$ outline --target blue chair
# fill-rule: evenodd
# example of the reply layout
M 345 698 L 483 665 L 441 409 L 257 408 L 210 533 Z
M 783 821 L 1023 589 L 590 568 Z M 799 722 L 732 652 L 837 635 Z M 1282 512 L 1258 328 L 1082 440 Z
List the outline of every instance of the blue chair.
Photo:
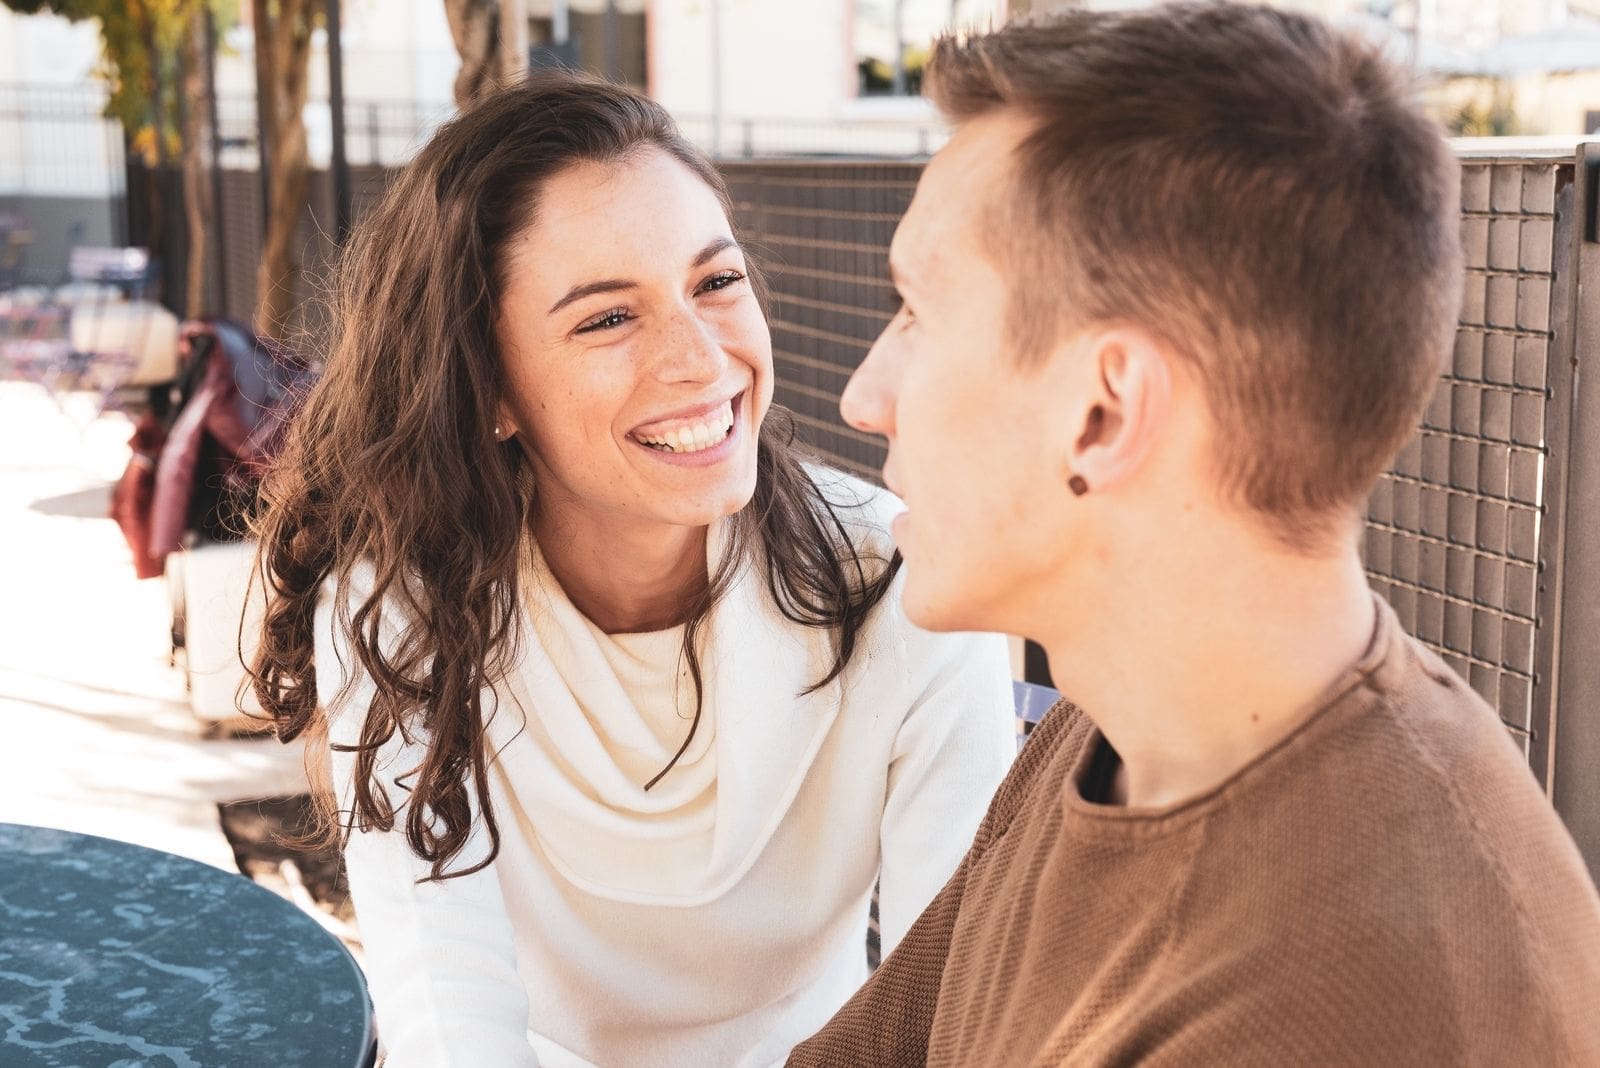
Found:
M 1013 680 L 1013 692 L 1015 712 L 1018 723 L 1018 737 L 1017 742 L 1019 750 L 1028 735 L 1043 717 L 1061 698 L 1059 691 L 1047 686 Z

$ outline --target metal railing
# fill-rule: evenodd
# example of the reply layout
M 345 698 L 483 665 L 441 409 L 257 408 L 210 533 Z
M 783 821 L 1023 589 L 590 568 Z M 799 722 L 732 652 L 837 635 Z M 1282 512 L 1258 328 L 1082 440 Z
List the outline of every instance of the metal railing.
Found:
M 935 122 L 857 118 L 813 119 L 738 117 L 725 118 L 719 123 L 703 115 L 680 113 L 674 116 L 682 132 L 704 151 L 718 159 L 787 158 L 802 157 L 926 159 L 949 139 L 948 128 Z

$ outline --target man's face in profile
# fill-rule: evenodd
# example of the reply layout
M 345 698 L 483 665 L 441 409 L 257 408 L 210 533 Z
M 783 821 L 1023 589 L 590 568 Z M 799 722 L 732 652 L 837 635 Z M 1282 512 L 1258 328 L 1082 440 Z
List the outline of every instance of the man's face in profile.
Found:
M 967 122 L 927 168 L 891 246 L 890 269 L 903 303 L 851 380 L 841 401 L 842 414 L 856 428 L 888 436 L 885 482 L 907 503 L 908 511 L 894 523 L 894 538 L 907 559 L 906 610 L 918 625 L 939 630 L 1014 630 L 1015 605 L 1065 548 L 1059 524 L 1067 474 L 1052 435 L 1050 377 L 1012 352 L 1006 322 L 1020 266 L 1006 261 L 1004 198 L 1014 196 L 1011 175 L 1013 150 L 1032 124 L 1004 111 Z

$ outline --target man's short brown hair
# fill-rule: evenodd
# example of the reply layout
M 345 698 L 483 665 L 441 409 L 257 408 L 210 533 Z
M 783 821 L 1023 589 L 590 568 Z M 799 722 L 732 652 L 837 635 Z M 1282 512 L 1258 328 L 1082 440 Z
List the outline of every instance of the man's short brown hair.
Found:
M 999 109 L 1017 109 L 1038 124 L 1017 150 L 1011 187 L 996 193 L 996 252 L 1016 285 L 1009 327 L 1020 352 L 1038 354 L 1065 330 L 1121 321 L 1149 328 L 1198 364 L 1220 436 L 1217 473 L 1228 494 L 1264 516 L 1291 543 L 1304 541 L 1361 500 L 1411 432 L 1447 358 L 1461 289 L 1458 210 L 1459 168 L 1438 130 L 1411 102 L 1408 82 L 1372 45 L 1311 18 L 1259 7 L 1206 3 L 1115 13 L 1080 13 L 939 44 L 928 69 L 928 92 L 956 123 Z

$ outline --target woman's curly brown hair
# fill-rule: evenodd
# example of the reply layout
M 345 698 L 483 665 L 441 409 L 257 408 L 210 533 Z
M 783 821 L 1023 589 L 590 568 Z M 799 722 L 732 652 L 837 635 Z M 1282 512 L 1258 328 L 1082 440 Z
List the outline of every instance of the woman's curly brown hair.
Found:
M 264 481 L 256 528 L 268 605 L 252 674 L 254 691 L 283 739 L 326 739 L 327 723 L 317 698 L 314 628 L 319 597 L 331 596 L 335 623 L 376 690 L 356 744 L 353 808 L 338 821 L 345 835 L 353 828 L 393 830 L 398 815 L 376 778 L 377 751 L 394 737 L 427 739 L 422 766 L 406 771 L 405 837 L 436 880 L 480 870 L 498 854 L 499 834 L 487 787 L 483 694 L 514 663 L 520 632 L 519 562 L 537 493 L 520 445 L 496 442 L 492 426 L 503 385 L 494 326 L 507 241 L 530 223 L 543 182 L 572 163 L 619 160 L 647 146 L 667 152 L 700 177 L 732 212 L 720 173 L 679 133 L 662 107 L 627 89 L 568 73 L 545 73 L 486 99 L 441 128 L 357 228 L 336 278 L 333 325 L 325 371 L 298 411 L 284 452 Z M 835 658 L 820 687 L 846 668 L 864 620 L 886 593 L 900 561 L 859 554 L 839 517 L 804 469 L 787 414 L 775 407 L 759 434 L 756 494 L 731 524 L 727 550 L 690 616 L 683 649 L 699 699 L 702 683 L 696 636 L 739 561 L 760 559 L 774 600 L 793 623 L 833 631 Z M 491 843 L 487 857 L 458 871 L 445 870 L 469 839 L 473 806 L 474 797 Z M 356 593 L 350 575 L 358 562 L 371 566 L 373 587 Z

